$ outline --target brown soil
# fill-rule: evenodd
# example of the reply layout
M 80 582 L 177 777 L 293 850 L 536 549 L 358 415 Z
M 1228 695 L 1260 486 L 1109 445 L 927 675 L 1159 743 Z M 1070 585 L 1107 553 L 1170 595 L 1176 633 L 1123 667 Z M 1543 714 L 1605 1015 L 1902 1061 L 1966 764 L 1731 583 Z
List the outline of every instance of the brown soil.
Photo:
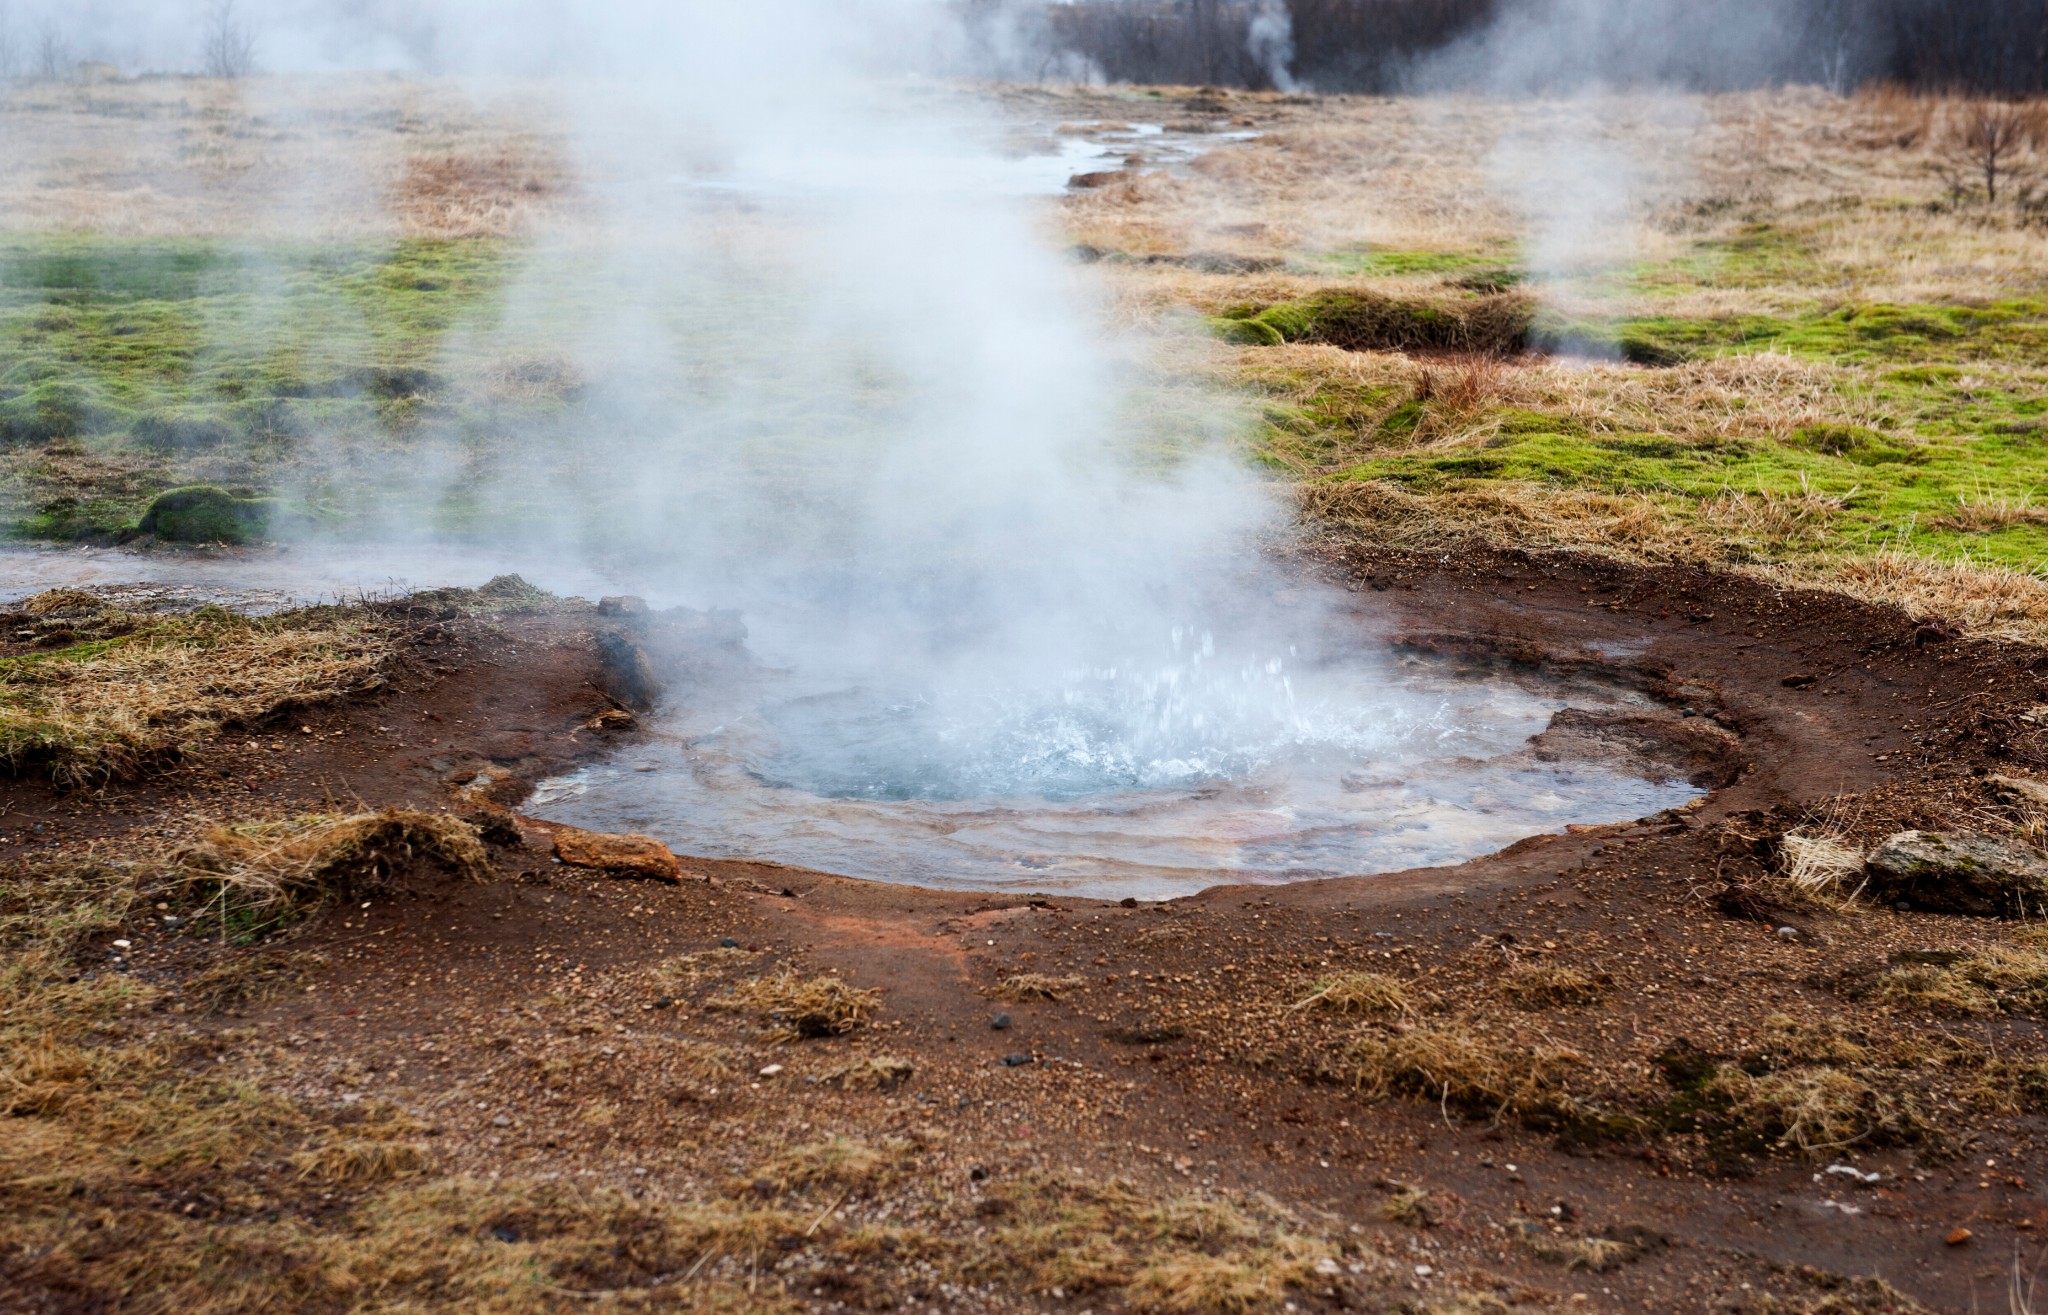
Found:
M 1726 1058 L 1754 1049 L 1774 1014 L 1808 1027 L 1845 1019 L 1874 1040 L 1919 1034 L 1912 1018 L 1854 1002 L 1853 984 L 1900 951 L 1975 949 L 2004 935 L 1996 924 L 1889 910 L 1843 914 L 1774 899 L 1761 843 L 1831 797 L 1857 795 L 1856 824 L 1875 833 L 1983 808 L 1982 775 L 2041 767 L 2048 741 L 2025 717 L 2048 697 L 2048 657 L 2033 649 L 1955 640 L 1902 614 L 1702 570 L 1639 571 L 1585 559 L 1470 553 L 1451 560 L 1336 546 L 1308 563 L 1341 579 L 1390 641 L 1486 661 L 1621 673 L 1700 716 L 1698 734 L 1567 726 L 1715 776 L 1721 789 L 1685 814 L 1534 839 L 1455 868 L 1206 893 L 1136 908 L 1068 898 L 992 898 L 866 883 L 767 864 L 687 859 L 681 885 L 620 881 L 563 867 L 536 849 L 496 848 L 498 880 L 480 884 L 419 876 L 399 898 L 328 911 L 296 932 L 296 948 L 325 956 L 302 990 L 231 1021 L 299 1054 L 295 1095 L 317 1102 L 391 1101 L 430 1125 L 439 1162 L 492 1178 L 554 1174 L 650 1194 L 716 1180 L 777 1140 L 944 1130 L 936 1173 L 1001 1181 L 1036 1167 L 1178 1190 L 1201 1185 L 1269 1195 L 1305 1215 L 1325 1211 L 1414 1262 L 1411 1301 L 1424 1308 L 1458 1284 L 1522 1304 L 1581 1310 L 1811 1309 L 1843 1289 L 1832 1276 L 1879 1276 L 1934 1309 L 2000 1308 L 2016 1251 L 2031 1268 L 2048 1216 L 2041 1120 L 1942 1108 L 1914 1145 L 1859 1144 L 1813 1159 L 1688 1133 L 1481 1114 L 1429 1099 L 1366 1100 L 1328 1064 L 1360 1023 L 1297 1004 L 1334 971 L 1371 969 L 1456 1008 L 1499 1000 L 1505 973 L 1564 964 L 1598 982 L 1598 1004 L 1488 1007 L 1517 1044 L 1565 1046 L 1582 1057 L 1590 1092 L 1664 1090 L 1654 1059 L 1675 1045 Z M 515 801 L 524 782 L 605 747 L 590 617 L 542 616 L 439 628 L 388 693 L 222 742 L 158 785 L 78 798 L 12 785 L 0 857 L 158 830 L 166 817 L 339 803 L 452 807 L 464 788 Z M 881 992 L 877 1018 L 852 1035 L 773 1045 L 749 1013 L 715 1008 L 721 985 L 787 965 Z M 1541 1239 L 1628 1231 L 1663 1243 L 1609 1272 L 1565 1268 Z M 2015 1057 L 2043 1053 L 2033 1020 L 1943 1019 L 1936 1031 Z M 134 932 L 134 972 L 183 972 L 193 952 L 174 932 Z M 716 1042 L 739 1056 L 725 1077 L 680 1072 L 662 1037 Z M 862 1058 L 909 1062 L 901 1085 L 816 1082 Z M 681 985 L 654 967 L 725 939 L 740 947 Z M 1022 973 L 1069 980 L 1044 998 L 995 999 L 996 984 Z M 1403 1183 L 1427 1192 L 1427 1227 L 1382 1216 Z M 1882 1175 L 1873 1185 L 1824 1171 L 1839 1161 Z

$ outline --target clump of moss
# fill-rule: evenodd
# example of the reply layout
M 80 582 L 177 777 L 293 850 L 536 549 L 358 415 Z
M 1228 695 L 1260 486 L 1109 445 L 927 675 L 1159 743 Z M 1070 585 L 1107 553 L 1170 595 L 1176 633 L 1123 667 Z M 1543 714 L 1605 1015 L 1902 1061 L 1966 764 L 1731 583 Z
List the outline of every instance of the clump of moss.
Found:
M 1519 352 L 1527 345 L 1535 312 L 1534 301 L 1512 292 L 1433 299 L 1399 298 L 1373 292 L 1356 290 L 1327 292 L 1296 301 L 1234 308 L 1211 322 L 1224 339 L 1247 345 L 1277 345 L 1288 341 L 1320 343 L 1355 351 L 1456 351 L 1503 355 Z
M 241 544 L 261 539 L 268 531 L 276 502 L 271 499 L 240 498 L 215 486 L 198 485 L 171 490 L 159 496 L 149 507 L 136 528 L 139 533 L 170 542 Z

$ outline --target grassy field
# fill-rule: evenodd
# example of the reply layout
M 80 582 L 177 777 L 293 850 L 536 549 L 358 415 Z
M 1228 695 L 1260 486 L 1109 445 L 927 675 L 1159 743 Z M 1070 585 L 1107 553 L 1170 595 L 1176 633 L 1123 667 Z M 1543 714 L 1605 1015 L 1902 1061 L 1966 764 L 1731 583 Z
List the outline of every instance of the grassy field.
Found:
M 1253 451 L 1319 520 L 1399 543 L 1499 542 L 1706 561 L 1832 583 L 1997 633 L 2048 634 L 2048 599 L 2036 584 L 2048 537 L 2048 227 L 2023 160 L 1996 205 L 1969 190 L 1952 144 L 1963 108 L 1934 98 L 1793 91 L 1728 97 L 1526 103 L 1236 96 L 1227 113 L 1260 136 L 1220 147 L 1183 174 L 1144 171 L 1063 201 L 1057 223 L 1103 270 L 1119 317 L 1166 332 L 1190 386 L 1236 393 L 1254 418 Z M 312 93 L 354 183 L 326 214 L 326 239 L 226 233 L 222 197 L 286 187 L 310 147 L 263 145 L 263 96 L 228 98 L 198 82 L 17 94 L 12 163 L 69 198 L 61 232 L 23 202 L 0 243 L 0 527 L 17 538 L 110 538 L 133 526 L 159 491 L 204 482 L 247 497 L 287 492 L 310 517 L 350 518 L 352 472 L 432 437 L 468 459 L 565 421 L 593 429 L 577 380 L 496 330 L 525 232 L 573 182 L 542 141 L 458 97 L 397 83 Z M 198 201 L 138 220 L 112 180 L 174 164 L 170 145 L 104 134 L 109 102 L 148 122 L 199 119 L 217 148 L 185 162 Z M 1177 94 L 1017 90 L 1009 107 L 1035 122 L 1143 121 L 1185 112 Z M 124 141 L 137 158 L 108 161 L 64 143 Z M 447 527 L 470 525 L 474 508 L 436 511 Z

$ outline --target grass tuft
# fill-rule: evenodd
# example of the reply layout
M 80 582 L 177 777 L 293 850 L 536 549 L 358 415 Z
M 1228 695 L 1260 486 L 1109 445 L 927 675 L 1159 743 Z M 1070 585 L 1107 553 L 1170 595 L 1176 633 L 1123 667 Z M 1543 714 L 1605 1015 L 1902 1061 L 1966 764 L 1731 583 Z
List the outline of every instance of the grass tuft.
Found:
M 335 899 L 354 900 L 384 893 L 394 877 L 418 862 L 429 862 L 472 880 L 484 880 L 491 871 L 489 857 L 473 825 L 450 815 L 391 809 L 347 816 L 316 814 L 216 827 L 174 857 L 186 882 L 223 929 L 256 936 L 311 908 Z
M 39 773 L 66 787 L 129 779 L 177 760 L 193 742 L 209 738 L 224 724 L 253 725 L 282 710 L 369 691 L 382 683 L 381 668 L 392 650 L 387 636 L 360 617 L 327 608 L 256 619 L 210 607 L 186 616 L 146 619 L 103 608 L 97 614 L 104 638 L 87 639 L 69 647 L 0 659 L 0 767 L 17 774 Z
M 1504 975 L 1499 984 L 1501 991 L 1518 1006 L 1532 1010 L 1562 1007 L 1578 1007 L 1594 1005 L 1606 998 L 1609 988 L 1594 976 L 1564 965 L 1536 963 L 1517 966 Z
M 736 983 L 727 994 L 711 1002 L 713 1008 L 757 1011 L 768 1016 L 770 1037 L 780 1042 L 843 1035 L 861 1027 L 879 1004 L 880 992 L 852 987 L 830 976 L 802 977 L 791 967 L 770 975 Z
M 983 992 L 993 998 L 1016 1001 L 1031 1000 L 1057 1001 L 1084 989 L 1086 984 L 1083 978 L 1076 976 L 1057 976 L 1034 973 L 1025 973 L 1008 977 Z
M 1295 1004 L 1294 1009 L 1314 1007 L 1340 1013 L 1373 1016 L 1409 1015 L 1414 1011 L 1414 1001 L 1406 983 L 1389 975 L 1364 971 L 1344 972 L 1317 982 L 1312 993 Z

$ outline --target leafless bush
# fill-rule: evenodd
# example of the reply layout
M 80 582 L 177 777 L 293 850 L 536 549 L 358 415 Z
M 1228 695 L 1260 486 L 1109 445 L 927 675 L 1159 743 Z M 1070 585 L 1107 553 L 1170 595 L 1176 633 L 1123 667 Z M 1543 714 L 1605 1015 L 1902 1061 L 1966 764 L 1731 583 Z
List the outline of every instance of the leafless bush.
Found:
M 33 54 L 33 74 L 39 81 L 52 82 L 60 80 L 69 73 L 75 62 L 63 35 L 51 20 L 45 19 L 38 26 Z
M 1957 200 L 1973 195 L 1980 181 L 1985 202 L 1996 204 L 2002 188 L 2010 188 L 2029 164 L 2044 134 L 2044 118 L 2040 104 L 2027 102 L 1970 101 L 1961 106 L 1949 124 L 1942 143 L 1943 157 L 1939 165 L 1947 179 L 1950 191 Z
M 256 35 L 254 27 L 240 16 L 234 0 L 216 0 L 206 14 L 202 43 L 202 66 L 207 76 L 229 79 L 242 78 L 253 72 Z

